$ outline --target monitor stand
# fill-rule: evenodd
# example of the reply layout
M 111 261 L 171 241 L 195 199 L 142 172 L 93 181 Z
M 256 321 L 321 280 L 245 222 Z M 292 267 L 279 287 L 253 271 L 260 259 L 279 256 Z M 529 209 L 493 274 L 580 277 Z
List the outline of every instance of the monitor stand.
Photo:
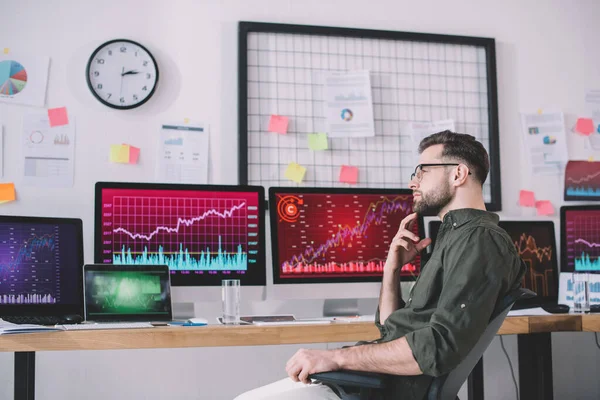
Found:
M 186 320 L 195 317 L 195 309 L 194 307 L 195 303 L 191 302 L 176 302 L 172 304 L 172 311 L 174 320 Z
M 358 299 L 326 299 L 324 303 L 323 310 L 323 317 L 348 316 L 355 316 L 359 315 Z

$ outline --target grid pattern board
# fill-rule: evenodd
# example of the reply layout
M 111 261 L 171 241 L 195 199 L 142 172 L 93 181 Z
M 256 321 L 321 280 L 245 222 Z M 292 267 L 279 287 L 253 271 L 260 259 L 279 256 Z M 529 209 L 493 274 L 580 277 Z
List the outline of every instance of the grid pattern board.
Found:
M 349 185 L 338 181 L 342 164 L 359 167 L 358 187 L 377 188 L 392 188 L 407 187 L 416 163 L 415 151 L 416 145 L 406 130 L 408 122 L 423 122 L 453 119 L 457 131 L 471 134 L 483 143 L 491 157 L 492 165 L 497 157 L 497 124 L 490 122 L 490 114 L 496 122 L 497 112 L 490 113 L 490 107 L 495 108 L 495 75 L 492 97 L 489 92 L 488 47 L 481 45 L 405 40 L 392 38 L 348 37 L 344 35 L 249 31 L 245 37 L 240 36 L 240 41 L 245 40 L 245 62 L 240 62 L 240 77 L 240 91 L 246 98 L 240 98 L 240 106 L 247 104 L 246 115 L 240 115 L 240 159 L 241 183 L 269 186 L 300 186 L 283 176 L 289 162 L 295 162 L 307 168 L 302 186 L 329 187 L 344 187 Z M 329 150 L 313 151 L 308 148 L 308 133 L 326 132 L 324 77 L 328 71 L 370 70 L 376 136 L 364 138 L 329 138 Z M 489 205 L 500 201 L 499 174 L 492 168 L 491 177 L 484 186 L 484 199 Z M 288 133 L 284 135 L 268 132 L 269 121 L 272 114 L 289 116 Z

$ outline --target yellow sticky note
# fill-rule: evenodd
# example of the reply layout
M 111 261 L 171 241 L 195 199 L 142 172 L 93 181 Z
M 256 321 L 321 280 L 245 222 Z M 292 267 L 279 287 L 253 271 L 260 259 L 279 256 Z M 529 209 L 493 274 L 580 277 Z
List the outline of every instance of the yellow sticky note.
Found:
M 187 124 L 191 121 L 190 120 L 189 118 L 184 118 L 184 123 Z
M 294 162 L 290 162 L 284 174 L 284 177 L 297 183 L 301 183 L 303 180 L 306 172 L 306 168 Z
M 543 112 L 543 111 L 541 108 L 537 110 L 537 112 L 540 116 Z
M 9 48 L 4 48 L 3 53 L 5 54 L 9 54 L 10 51 Z
M 309 147 L 310 149 L 315 151 L 326 150 L 328 149 L 328 141 L 327 134 L 325 133 L 309 133 L 308 136 L 308 141 Z
M 121 144 L 115 144 L 110 146 L 110 162 L 115 163 L 129 163 L 129 154 L 130 152 L 129 145 Z
M 594 157 L 593 156 L 589 156 L 588 158 L 588 162 L 594 162 Z
M 16 199 L 14 183 L 1 183 L 0 186 L 0 204 L 2 204 L 8 202 L 13 201 Z

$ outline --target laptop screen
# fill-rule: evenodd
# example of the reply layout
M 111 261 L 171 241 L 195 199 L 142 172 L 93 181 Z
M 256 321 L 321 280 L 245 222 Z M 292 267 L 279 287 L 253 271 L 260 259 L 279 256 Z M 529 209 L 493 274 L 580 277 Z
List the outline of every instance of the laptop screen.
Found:
M 172 319 L 169 273 L 168 266 L 146 266 L 142 265 L 134 266 L 112 265 L 86 265 L 84 269 L 85 295 L 85 319 L 93 321 L 164 321 Z

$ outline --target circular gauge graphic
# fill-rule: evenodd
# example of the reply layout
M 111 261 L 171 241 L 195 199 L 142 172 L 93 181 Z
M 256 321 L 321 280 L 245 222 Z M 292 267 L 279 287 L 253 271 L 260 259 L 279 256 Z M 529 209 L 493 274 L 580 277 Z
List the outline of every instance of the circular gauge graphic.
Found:
M 42 132 L 37 130 L 32 132 L 31 133 L 29 137 L 30 142 L 34 144 L 39 144 L 43 142 L 44 138 L 44 136 Z
M 348 121 L 352 120 L 353 116 L 353 114 L 351 110 L 349 109 L 343 109 L 341 112 L 341 116 L 342 120 L 347 121 Z
M 283 221 L 291 223 L 295 222 L 298 218 L 299 214 L 299 210 L 298 206 L 303 204 L 303 200 L 296 196 L 288 195 L 280 198 L 277 205 L 277 211 L 279 216 Z
M 24 89 L 27 83 L 27 73 L 24 67 L 18 62 L 10 60 L 6 60 L 4 61 L 0 61 L 0 94 L 7 95 L 16 95 Z

